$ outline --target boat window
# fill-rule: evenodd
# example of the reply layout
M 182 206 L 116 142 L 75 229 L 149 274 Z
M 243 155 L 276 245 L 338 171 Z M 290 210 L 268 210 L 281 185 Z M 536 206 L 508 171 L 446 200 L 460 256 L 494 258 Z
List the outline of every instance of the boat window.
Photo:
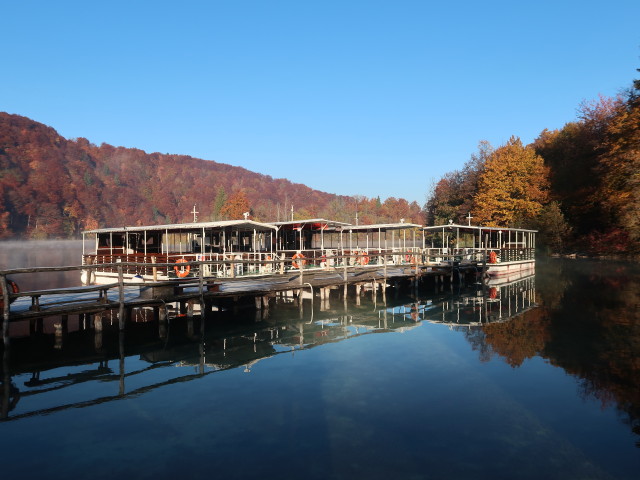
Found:
M 98 247 L 123 247 L 125 242 L 125 237 L 123 233 L 115 233 L 111 234 L 108 233 L 104 234 L 99 234 L 99 240 Z M 113 242 L 111 245 L 111 241 Z

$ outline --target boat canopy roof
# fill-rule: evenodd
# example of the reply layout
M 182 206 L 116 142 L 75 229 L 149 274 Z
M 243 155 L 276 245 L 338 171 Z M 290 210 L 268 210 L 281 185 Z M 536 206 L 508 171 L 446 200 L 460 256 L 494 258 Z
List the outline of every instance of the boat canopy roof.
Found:
M 343 227 L 351 225 L 350 224 L 343 222 L 334 221 L 321 218 L 314 219 L 309 219 L 288 221 L 268 222 L 272 225 L 275 225 L 279 227 L 304 228 L 306 227 L 310 229 L 319 229 L 336 228 Z
M 231 228 L 235 230 L 248 231 L 276 231 L 277 227 L 272 224 L 262 223 L 249 220 L 232 220 L 228 221 L 204 222 L 175 224 L 144 226 L 139 226 L 119 227 L 98 229 L 88 230 L 81 233 L 86 234 L 91 234 L 125 232 L 137 232 L 163 230 L 178 231 L 183 231 L 187 230 L 194 231 L 198 231 L 203 229 L 220 229 Z
M 442 225 L 423 227 L 424 232 L 429 232 L 436 233 L 445 229 L 457 229 L 464 232 L 474 233 L 479 231 L 486 232 L 492 231 L 493 232 L 520 232 L 537 233 L 537 230 L 517 228 L 512 228 L 488 226 L 480 226 L 453 224 L 446 224 Z
M 349 225 L 342 228 L 343 232 L 363 232 L 361 231 L 372 232 L 394 230 L 410 229 L 417 228 L 422 228 L 422 225 L 407 223 L 388 223 L 386 224 L 380 224 L 358 225 Z

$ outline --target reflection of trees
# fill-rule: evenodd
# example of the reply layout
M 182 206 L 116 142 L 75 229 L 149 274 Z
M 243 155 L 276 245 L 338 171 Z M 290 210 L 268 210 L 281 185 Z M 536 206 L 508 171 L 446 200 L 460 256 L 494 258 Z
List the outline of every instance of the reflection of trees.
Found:
M 544 316 L 543 309 L 537 308 L 526 312 L 522 315 L 514 318 L 510 321 L 503 323 L 490 323 L 483 328 L 486 343 L 491 346 L 493 352 L 505 358 L 508 364 L 514 367 L 520 366 L 525 359 L 534 357 L 542 352 L 548 335 L 546 322 Z
M 541 306 L 503 323 L 490 323 L 482 327 L 482 333 L 475 333 L 469 339 L 474 349 L 479 350 L 481 361 L 487 358 L 487 351 L 501 356 L 512 367 L 520 366 L 525 359 L 539 355 L 579 379 L 580 390 L 583 398 L 596 398 L 603 407 L 616 407 L 623 423 L 629 424 L 634 433 L 640 435 L 640 325 L 640 274 L 638 267 L 613 262 L 565 261 L 557 260 L 539 268 L 536 281 L 537 301 Z

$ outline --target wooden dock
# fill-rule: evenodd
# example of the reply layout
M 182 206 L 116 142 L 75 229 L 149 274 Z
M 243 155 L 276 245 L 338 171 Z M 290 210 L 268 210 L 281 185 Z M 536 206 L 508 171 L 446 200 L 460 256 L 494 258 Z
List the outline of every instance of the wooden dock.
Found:
M 292 262 L 286 265 L 282 262 L 263 262 L 271 273 L 258 273 L 244 276 L 204 277 L 202 273 L 207 270 L 203 266 L 218 263 L 209 261 L 187 262 L 199 276 L 158 282 L 125 283 L 123 274 L 127 269 L 145 267 L 144 264 L 121 262 L 113 264 L 102 264 L 62 267 L 46 267 L 0 271 L 0 283 L 3 298 L 10 298 L 12 302 L 3 302 L 3 337 L 8 338 L 8 323 L 54 316 L 94 314 L 117 310 L 120 328 L 124 328 L 130 309 L 138 307 L 152 307 L 167 311 L 167 305 L 175 305 L 180 313 L 192 315 L 195 309 L 207 313 L 222 307 L 239 303 L 255 305 L 256 310 L 268 309 L 270 300 L 280 295 L 300 297 L 304 294 L 312 297 L 328 298 L 331 290 L 342 288 L 346 298 L 347 288 L 354 288 L 357 297 L 367 288 L 385 295 L 386 289 L 407 282 L 417 286 L 419 280 L 429 279 L 435 282 L 452 282 L 467 275 L 475 275 L 482 270 L 482 266 L 475 264 L 453 266 L 455 262 L 432 264 L 411 252 L 406 252 L 409 263 L 396 264 L 385 256 L 378 264 L 361 265 L 348 255 L 335 257 L 335 267 L 307 267 L 301 264 L 294 268 Z M 101 269 L 109 268 L 118 273 L 117 282 L 105 284 L 12 293 L 7 290 L 7 278 L 51 272 L 72 271 L 85 271 L 92 268 Z M 405 252 L 398 252 L 395 257 L 405 258 Z M 169 268 L 174 264 L 157 264 Z M 236 271 L 233 264 L 230 271 Z M 257 272 L 266 270 L 260 267 Z

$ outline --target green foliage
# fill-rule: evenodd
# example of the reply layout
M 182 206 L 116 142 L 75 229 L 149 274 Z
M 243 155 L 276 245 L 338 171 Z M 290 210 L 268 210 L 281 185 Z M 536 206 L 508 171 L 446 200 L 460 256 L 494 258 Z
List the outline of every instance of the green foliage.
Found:
M 221 220 L 221 212 L 223 208 L 227 201 L 227 196 L 224 187 L 220 186 L 217 191 L 215 199 L 212 207 L 212 211 L 211 220 L 216 221 Z
M 565 247 L 571 233 L 571 228 L 567 222 L 557 201 L 553 201 L 543 207 L 539 215 L 535 221 L 535 226 L 539 231 L 538 242 L 539 246 L 545 246 L 549 252 L 556 253 L 561 253 L 565 251 Z

